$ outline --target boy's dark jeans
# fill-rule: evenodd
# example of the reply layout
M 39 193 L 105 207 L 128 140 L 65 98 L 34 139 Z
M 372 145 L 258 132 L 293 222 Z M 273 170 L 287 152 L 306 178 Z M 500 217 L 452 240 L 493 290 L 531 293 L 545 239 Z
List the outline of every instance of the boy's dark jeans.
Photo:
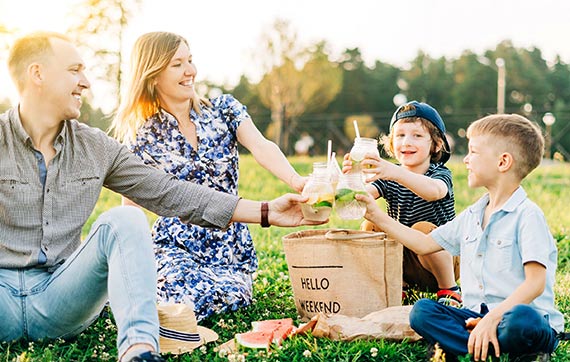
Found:
M 429 343 L 439 343 L 442 349 L 448 353 L 457 356 L 462 356 L 468 353 L 467 346 L 469 334 L 465 326 L 465 319 L 484 317 L 484 314 L 474 312 L 468 309 L 460 309 L 443 305 L 429 299 L 422 299 L 415 304 L 410 314 L 410 326 Z M 521 304 L 516 306 L 504 314 L 502 319 L 497 329 L 497 334 L 501 353 L 508 353 L 513 356 L 541 352 L 552 353 L 558 344 L 555 331 L 550 326 L 547 319 L 542 316 L 530 306 Z

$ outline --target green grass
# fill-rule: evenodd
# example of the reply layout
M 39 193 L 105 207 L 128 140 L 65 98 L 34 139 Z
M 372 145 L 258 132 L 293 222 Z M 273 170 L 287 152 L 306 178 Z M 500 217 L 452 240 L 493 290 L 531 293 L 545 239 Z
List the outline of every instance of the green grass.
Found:
M 252 321 L 274 318 L 297 317 L 281 242 L 282 237 L 291 232 L 307 228 L 281 228 L 273 227 L 265 229 L 253 224 L 250 228 L 260 260 L 260 267 L 256 274 L 254 285 L 254 304 L 236 312 L 211 317 L 202 324 L 215 330 L 220 336 L 219 340 L 189 354 L 178 356 L 169 356 L 169 361 L 226 361 L 231 360 L 266 361 L 422 361 L 425 355 L 426 345 L 423 341 L 415 343 L 396 343 L 380 341 L 334 342 L 309 336 L 293 338 L 285 341 L 282 347 L 268 351 L 250 352 L 242 357 L 238 356 L 222 357 L 214 350 L 216 346 L 232 338 L 236 333 L 250 330 Z M 529 195 L 544 211 L 559 248 L 559 269 L 556 289 L 557 305 L 566 316 L 570 315 L 570 243 L 569 236 L 570 214 L 567 210 L 570 203 L 570 166 L 566 164 L 555 164 L 541 167 L 533 172 L 523 184 Z M 101 317 L 85 332 L 72 341 L 13 342 L 0 344 L 0 361 L 116 361 L 116 331 L 110 311 L 105 311 Z M 243 197 L 259 200 L 270 199 L 290 191 L 288 187 L 257 165 L 250 156 L 242 156 L 240 167 L 240 192 Z M 485 190 L 472 190 L 467 188 L 465 167 L 457 160 L 452 160 L 448 165 L 453 171 L 457 211 L 461 211 L 481 196 Z M 87 233 L 91 224 L 98 215 L 109 208 L 120 204 L 120 197 L 114 193 L 104 190 L 89 222 L 83 231 Z M 291 162 L 301 174 L 309 174 L 313 160 L 322 162 L 322 158 L 312 158 L 292 157 Z M 343 221 L 333 213 L 330 223 L 316 228 L 338 228 L 357 229 L 361 221 Z M 557 350 L 553 361 L 570 361 L 570 346 L 564 341 Z M 149 223 L 155 216 L 149 213 Z M 509 361 L 504 355 L 500 361 Z

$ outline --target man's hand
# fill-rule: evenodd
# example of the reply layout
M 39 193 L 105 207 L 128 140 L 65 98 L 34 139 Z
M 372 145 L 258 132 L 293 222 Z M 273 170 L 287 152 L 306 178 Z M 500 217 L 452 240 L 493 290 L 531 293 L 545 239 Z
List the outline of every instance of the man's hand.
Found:
M 281 226 L 319 225 L 328 222 L 328 219 L 324 221 L 310 221 L 304 219 L 301 209 L 301 203 L 306 202 L 309 197 L 295 194 L 286 194 L 269 202 L 269 210 L 268 217 L 270 225 Z

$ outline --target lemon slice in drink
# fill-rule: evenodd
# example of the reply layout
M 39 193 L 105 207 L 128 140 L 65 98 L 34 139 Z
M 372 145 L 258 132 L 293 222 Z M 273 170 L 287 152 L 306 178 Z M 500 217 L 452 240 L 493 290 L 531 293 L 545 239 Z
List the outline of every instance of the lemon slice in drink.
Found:
M 353 162 L 361 162 L 364 158 L 365 154 L 364 152 L 356 151 L 355 152 L 351 152 L 350 157 Z
M 306 203 L 307 204 L 312 205 L 316 203 L 319 199 L 319 194 L 317 193 L 307 194 L 308 198 L 309 197 Z
M 335 197 L 334 194 L 330 193 L 326 193 L 328 194 L 323 194 L 319 196 L 318 201 L 319 202 L 323 201 L 327 201 L 332 203 L 333 202 Z

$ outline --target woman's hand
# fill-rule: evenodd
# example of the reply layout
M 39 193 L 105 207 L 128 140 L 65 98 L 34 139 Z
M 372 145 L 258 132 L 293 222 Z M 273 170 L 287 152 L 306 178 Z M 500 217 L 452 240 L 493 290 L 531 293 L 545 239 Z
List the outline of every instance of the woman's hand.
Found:
M 304 177 L 297 174 L 295 174 L 291 176 L 291 177 L 289 185 L 291 188 L 297 192 L 301 193 L 302 192 L 304 187 L 308 180 L 308 177 Z

